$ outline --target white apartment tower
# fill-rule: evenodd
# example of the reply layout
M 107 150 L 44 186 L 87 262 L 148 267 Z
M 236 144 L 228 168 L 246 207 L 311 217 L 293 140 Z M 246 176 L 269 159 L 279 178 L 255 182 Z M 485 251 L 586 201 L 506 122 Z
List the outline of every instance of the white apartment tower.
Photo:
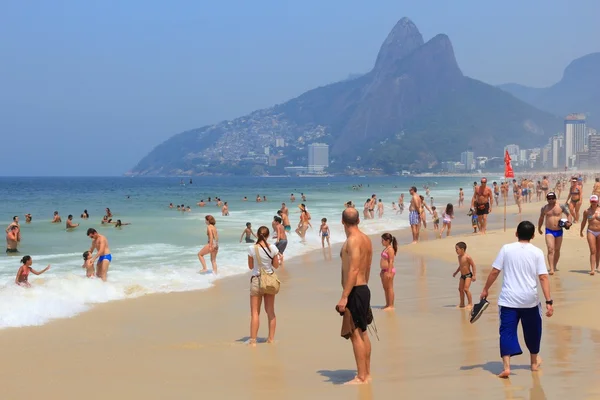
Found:
M 329 147 L 327 144 L 319 143 L 315 143 L 308 145 L 308 173 L 321 172 L 325 168 L 329 167 Z

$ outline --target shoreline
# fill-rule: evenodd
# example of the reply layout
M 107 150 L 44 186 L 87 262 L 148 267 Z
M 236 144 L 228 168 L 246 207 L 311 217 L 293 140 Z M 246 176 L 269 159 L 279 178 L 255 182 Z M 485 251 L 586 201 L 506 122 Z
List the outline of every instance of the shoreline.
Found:
M 208 290 L 150 295 L 123 302 L 104 303 L 74 318 L 55 320 L 45 325 L 0 331 L 0 344 L 5 360 L 0 371 L 6 378 L 4 390 L 6 398 L 31 398 L 51 394 L 57 398 L 90 397 L 90 380 L 97 381 L 91 398 L 197 398 L 200 390 L 204 396 L 226 396 L 231 398 L 292 399 L 320 398 L 341 399 L 357 396 L 361 399 L 390 398 L 400 391 L 409 398 L 438 399 L 452 393 L 459 397 L 498 399 L 511 398 L 543 399 L 546 395 L 591 398 L 600 392 L 598 384 L 588 376 L 599 364 L 600 329 L 578 323 L 599 324 L 587 313 L 594 311 L 592 278 L 568 271 L 583 254 L 565 253 L 561 272 L 552 278 L 552 293 L 557 304 L 555 318 L 545 319 L 542 353 L 545 363 L 540 374 L 526 371 L 527 356 L 516 357 L 513 374 L 507 382 L 493 377 L 500 364 L 497 348 L 497 314 L 490 309 L 474 325 L 468 324 L 468 311 L 457 308 L 457 280 L 450 277 L 455 268 L 454 241 L 466 239 L 470 253 L 478 263 L 478 278 L 471 291 L 476 299 L 490 268 L 485 257 L 494 257 L 501 245 L 514 239 L 514 229 L 519 217 L 507 206 L 507 232 L 502 231 L 503 214 L 495 215 L 487 235 L 469 234 L 468 217 L 461 218 L 465 223 L 453 224 L 453 237 L 433 240 L 431 229 L 419 244 L 399 246 L 394 285 L 396 293 L 396 309 L 392 312 L 380 311 L 384 295 L 376 273 L 371 274 L 372 303 L 379 340 L 373 335 L 373 384 L 348 387 L 338 385 L 354 376 L 355 366 L 350 343 L 339 336 L 341 320 L 333 310 L 340 293 L 338 243 L 329 250 L 316 250 L 288 261 L 278 273 L 282 281 L 282 291 L 276 296 L 277 331 L 273 345 L 263 343 L 266 332 L 266 316 L 261 315 L 260 340 L 256 349 L 243 344 L 249 333 L 248 276 L 220 280 Z M 34 383 L 24 386 L 17 378 L 33 366 L 40 368 Z M 525 206 L 523 218 L 531 219 L 539 209 L 540 202 Z M 410 241 L 410 230 L 391 231 L 402 244 Z M 582 249 L 588 245 L 570 232 L 567 240 Z M 380 246 L 379 235 L 371 235 L 375 255 Z M 490 293 L 493 302 L 499 287 L 499 281 Z M 375 256 L 372 273 L 379 269 Z

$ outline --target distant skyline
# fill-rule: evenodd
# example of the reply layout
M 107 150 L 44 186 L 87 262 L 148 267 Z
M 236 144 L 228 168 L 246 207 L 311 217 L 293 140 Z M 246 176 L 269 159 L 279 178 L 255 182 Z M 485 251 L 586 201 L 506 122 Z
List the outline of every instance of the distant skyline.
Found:
M 235 0 L 205 4 L 189 0 L 167 2 L 131 0 L 115 6 L 110 3 L 95 1 L 18 2 L 4 1 L 0 18 L 0 55 L 0 130 L 1 176 L 101 176 L 122 175 L 157 145 L 177 133 L 232 118 L 291 99 L 310 89 L 370 71 L 383 40 L 402 16 L 412 19 L 427 41 L 440 32 L 450 36 L 462 73 L 490 84 L 515 83 L 539 87 L 549 86 L 560 80 L 564 68 L 574 59 L 600 50 L 599 1 L 589 0 L 550 3 L 539 0 L 520 2 L 513 0 L 489 3 L 472 0 L 445 2 L 430 0 L 416 2 L 383 0 L 373 3 L 351 0 L 341 3 L 310 0 L 288 4 L 272 0 L 253 2 Z M 569 23 L 576 14 L 577 24 Z

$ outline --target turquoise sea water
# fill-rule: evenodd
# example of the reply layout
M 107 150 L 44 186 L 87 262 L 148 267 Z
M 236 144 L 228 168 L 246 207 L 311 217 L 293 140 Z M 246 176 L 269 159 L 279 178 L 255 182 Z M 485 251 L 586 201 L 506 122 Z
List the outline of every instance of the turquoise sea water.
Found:
M 251 222 L 255 231 L 261 224 L 271 228 L 271 221 L 283 202 L 288 205 L 293 230 L 299 219 L 300 192 L 304 192 L 307 197 L 306 205 L 312 216 L 313 229 L 307 232 L 307 243 L 301 243 L 299 237 L 291 232 L 286 253 L 287 259 L 321 247 L 318 232 L 321 218 L 328 218 L 333 243 L 342 242 L 345 238 L 340 221 L 344 203 L 352 199 L 361 213 L 364 201 L 374 193 L 383 200 L 386 210 L 384 217 L 361 222 L 361 229 L 370 234 L 408 227 L 407 214 L 397 215 L 391 208 L 391 201 L 397 202 L 400 193 L 408 194 L 408 188 L 415 184 L 421 193 L 424 184 L 430 183 L 435 204 L 443 206 L 448 202 L 456 202 L 459 187 L 463 187 L 468 199 L 474 178 L 425 178 L 403 177 L 360 178 L 356 177 L 308 178 L 194 177 L 192 185 L 186 177 L 182 186 L 179 178 L 0 178 L 0 219 L 6 228 L 14 215 L 20 216 L 22 233 L 19 256 L 0 255 L 0 328 L 43 324 L 54 318 L 70 317 L 88 309 L 96 303 L 135 297 L 151 293 L 194 290 L 209 288 L 215 279 L 247 273 L 247 245 L 238 241 L 247 221 Z M 113 257 L 107 284 L 95 279 L 86 279 L 81 256 L 91 243 L 84 232 L 92 226 L 108 238 Z M 218 275 L 199 274 L 200 265 L 196 254 L 207 241 L 204 217 L 207 213 L 215 216 L 219 233 Z M 13 283 L 23 255 L 32 255 L 34 262 L 33 268 L 39 270 L 51 263 L 51 270 L 40 276 L 30 275 L 31 289 L 24 289 Z M 216 196 L 229 203 L 230 216 L 223 217 L 214 202 L 202 208 L 196 206 L 197 201 Z M 100 224 L 106 206 L 112 210 L 114 220 L 119 219 L 132 224 L 121 229 Z M 81 227 L 68 232 L 64 224 L 69 213 Z M 167 207 L 171 203 L 192 206 L 192 212 L 183 213 Z M 50 224 L 54 210 L 59 211 L 63 224 Z M 267 196 L 268 202 L 255 203 L 256 194 Z M 90 214 L 89 221 L 78 218 L 85 208 Z M 33 214 L 33 223 L 25 224 L 25 213 Z M 296 203 L 290 204 L 290 193 L 295 193 Z M 362 184 L 362 189 L 353 191 L 352 186 Z M 250 201 L 241 201 L 245 195 Z

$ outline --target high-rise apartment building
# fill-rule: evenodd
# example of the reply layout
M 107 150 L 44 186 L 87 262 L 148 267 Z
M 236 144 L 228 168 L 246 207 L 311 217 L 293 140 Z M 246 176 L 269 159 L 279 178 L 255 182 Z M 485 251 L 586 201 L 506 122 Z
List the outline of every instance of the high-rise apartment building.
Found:
M 461 164 L 464 164 L 467 171 L 472 170 L 474 167 L 474 152 L 470 151 L 466 151 L 461 153 Z
M 565 166 L 572 167 L 576 165 L 576 157 L 577 153 L 582 153 L 587 145 L 588 139 L 588 134 L 586 126 L 586 119 L 584 114 L 569 114 L 565 119 L 565 137 L 564 141 L 565 157 Z
M 323 169 L 329 166 L 329 147 L 327 144 L 319 143 L 314 143 L 309 145 L 308 146 L 308 169 L 309 173 L 311 173 L 323 171 Z

